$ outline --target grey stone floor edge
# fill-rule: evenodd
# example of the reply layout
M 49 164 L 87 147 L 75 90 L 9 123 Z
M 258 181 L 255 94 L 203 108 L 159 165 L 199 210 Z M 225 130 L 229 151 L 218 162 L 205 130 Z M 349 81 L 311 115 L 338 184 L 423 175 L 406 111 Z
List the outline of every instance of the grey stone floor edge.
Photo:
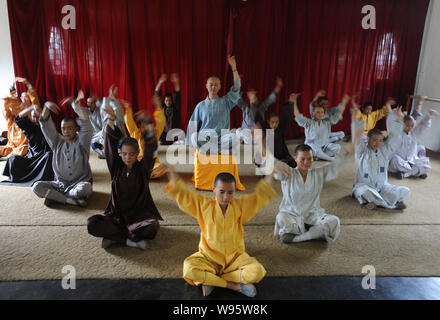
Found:
M 22 281 L 0 282 L 0 300 L 209 300 L 252 300 L 240 294 L 223 288 L 216 288 L 210 296 L 206 298 L 202 296 L 201 288 L 188 285 L 183 279 L 140 279 L 136 280 L 75 280 L 75 289 L 63 290 L 61 280 L 39 281 Z M 254 300 L 440 300 L 440 278 L 390 277 L 376 277 L 375 289 L 363 289 L 362 283 L 363 277 L 266 277 L 257 285 L 258 295 Z

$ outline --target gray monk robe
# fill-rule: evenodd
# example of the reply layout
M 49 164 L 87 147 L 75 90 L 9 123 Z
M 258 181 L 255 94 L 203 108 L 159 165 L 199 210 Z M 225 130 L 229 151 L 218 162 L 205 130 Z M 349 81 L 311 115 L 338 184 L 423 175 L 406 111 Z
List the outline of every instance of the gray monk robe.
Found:
M 123 135 L 117 126 L 113 129 L 108 124 L 105 130 L 105 154 L 112 181 L 111 197 L 104 215 L 96 215 L 89 218 L 87 223 L 88 231 L 93 236 L 115 241 L 121 243 L 125 243 L 127 239 L 135 242 L 154 239 L 159 228 L 159 220 L 163 220 L 154 203 L 149 188 L 149 179 L 154 163 L 156 151 L 158 147 L 156 138 L 154 134 L 150 136 L 144 136 L 144 156 L 142 161 L 136 161 L 129 174 L 127 168 L 118 153 L 118 144 Z

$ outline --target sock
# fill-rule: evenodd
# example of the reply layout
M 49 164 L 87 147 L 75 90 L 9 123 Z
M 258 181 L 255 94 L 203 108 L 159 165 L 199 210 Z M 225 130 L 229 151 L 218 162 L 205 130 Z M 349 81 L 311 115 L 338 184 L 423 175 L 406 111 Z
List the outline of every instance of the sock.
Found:
M 133 248 L 138 248 L 144 250 L 148 249 L 145 241 L 134 242 L 128 239 L 126 241 L 126 245 Z
M 294 244 L 296 242 L 301 242 L 310 240 L 315 239 L 320 239 L 325 238 L 325 234 L 324 227 L 322 226 L 313 226 L 306 232 L 300 235 L 296 236 L 293 240 Z
M 76 206 L 81 206 L 85 204 L 85 201 L 83 200 L 75 199 L 71 198 L 67 198 L 66 203 L 67 204 L 73 205 Z

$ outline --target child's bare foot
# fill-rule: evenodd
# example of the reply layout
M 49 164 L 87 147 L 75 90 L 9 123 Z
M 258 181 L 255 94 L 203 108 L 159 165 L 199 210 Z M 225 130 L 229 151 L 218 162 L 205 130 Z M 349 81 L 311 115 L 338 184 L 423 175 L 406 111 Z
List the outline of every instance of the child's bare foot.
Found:
M 215 288 L 216 287 L 212 286 L 202 285 L 202 290 L 204 298 L 205 297 L 209 296 Z

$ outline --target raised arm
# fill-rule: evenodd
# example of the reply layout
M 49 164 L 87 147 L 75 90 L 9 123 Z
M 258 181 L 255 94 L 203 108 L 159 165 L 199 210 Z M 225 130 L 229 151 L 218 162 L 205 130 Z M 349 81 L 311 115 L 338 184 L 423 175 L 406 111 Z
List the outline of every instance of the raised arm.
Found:
M 277 194 L 275 190 L 271 186 L 273 173 L 265 179 L 260 181 L 257 185 L 255 192 L 251 194 L 243 196 L 237 199 L 240 208 L 242 208 L 242 222 L 245 223 L 249 221 L 263 208 L 269 204 L 271 200 L 275 198 Z
M 174 109 L 176 112 L 180 112 L 181 102 L 181 94 L 180 79 L 178 75 L 179 74 L 172 74 L 171 77 L 171 82 L 173 83 L 174 87 L 173 99 L 174 103 Z M 180 115 L 176 114 L 175 117 L 177 117 Z
M 158 145 L 155 132 L 154 127 L 152 123 L 146 124 L 145 120 L 141 120 L 142 124 L 141 125 L 141 130 L 143 135 L 144 151 L 144 156 L 141 162 L 144 167 L 149 174 L 150 175 L 154 165 L 155 159 L 157 157 L 157 153 Z
M 167 76 L 166 74 L 162 74 L 155 88 L 155 94 L 158 94 L 159 97 L 161 97 L 161 88 L 163 84 L 167 81 Z
M 337 154 L 335 156 L 335 160 L 326 165 L 315 169 L 319 174 L 322 174 L 324 182 L 327 182 L 336 179 L 344 167 L 347 163 L 350 156 L 354 151 L 354 143 L 350 142 Z
M 401 144 L 402 139 L 403 127 L 403 120 L 404 116 L 402 111 L 402 107 L 395 108 L 388 116 L 387 121 L 388 138 L 385 142 L 383 147 L 386 149 L 389 155 L 393 154 Z
M 266 99 L 266 100 L 261 103 L 259 107 L 260 111 L 264 113 L 269 107 L 271 105 L 275 103 L 278 96 L 283 86 L 283 82 L 281 78 L 279 77 L 277 77 L 276 81 L 276 85 L 273 91 Z
M 234 56 L 230 56 L 229 58 L 228 56 L 228 61 L 232 70 L 233 74 L 234 81 L 234 85 L 225 97 L 225 102 L 226 100 L 228 110 L 230 110 L 234 108 L 237 104 L 240 97 L 241 82 L 239 74 L 237 68 L 236 61 Z
M 419 99 L 418 103 L 414 109 L 412 110 L 411 115 L 415 120 L 416 120 L 424 115 L 422 113 L 423 104 L 427 96 L 420 96 Z
M 116 116 L 114 110 L 110 106 L 106 106 L 103 110 L 106 114 L 107 121 L 105 125 L 104 134 L 104 151 L 107 164 L 110 173 L 113 178 L 117 173 L 117 169 L 125 165 L 124 164 L 120 156 L 119 157 L 118 146 L 119 142 L 123 135 L 115 124 Z
M 416 125 L 414 129 L 414 133 L 417 138 L 420 139 L 432 125 L 432 118 L 437 116 L 438 118 L 439 114 L 437 111 L 430 109 L 428 115 L 423 116 L 417 120 Z
M 134 119 L 133 111 L 131 105 L 126 101 L 122 101 L 122 103 L 125 109 L 124 120 L 125 124 L 130 136 L 131 137 L 139 141 L 141 137 L 141 132 L 136 123 Z
M 53 113 L 58 114 L 61 112 L 59 108 L 55 103 L 51 102 L 46 102 L 43 109 L 40 119 L 40 126 L 44 136 L 50 148 L 54 150 L 61 140 L 62 139 L 55 126 L 51 117 L 50 116 L 50 112 L 55 112 Z
M 197 219 L 202 219 L 202 207 L 210 201 L 209 199 L 203 196 L 192 191 L 188 190 L 184 182 L 179 177 L 172 167 L 164 165 L 167 169 L 170 183 L 165 187 L 165 192 L 175 199 L 180 209 L 191 216 Z
M 366 150 L 367 146 L 365 142 L 364 129 L 365 131 L 365 122 L 362 120 L 358 120 L 357 117 L 360 107 L 353 98 L 352 98 L 351 119 L 352 142 L 354 146 L 355 154 L 356 157 L 360 156 Z
M 345 111 L 347 105 L 351 98 L 349 95 L 345 94 L 340 105 L 337 108 L 337 112 L 333 112 L 329 113 L 330 119 L 331 124 L 335 124 L 342 120 L 343 115 Z

